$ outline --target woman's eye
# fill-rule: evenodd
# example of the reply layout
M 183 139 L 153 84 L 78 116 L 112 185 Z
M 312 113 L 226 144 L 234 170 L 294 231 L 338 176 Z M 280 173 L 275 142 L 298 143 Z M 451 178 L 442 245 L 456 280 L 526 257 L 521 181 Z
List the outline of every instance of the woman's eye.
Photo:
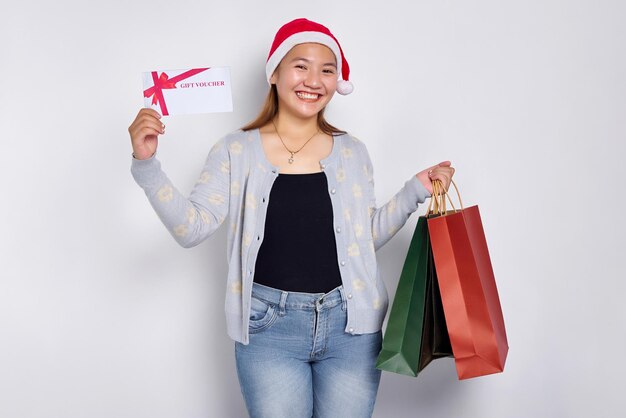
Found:
M 323 71 L 325 72 L 323 73 L 331 74 L 335 74 L 335 70 L 331 69 L 327 69 Z
M 306 67 L 305 66 L 300 64 L 301 65 L 296 65 L 296 68 L 304 70 L 306 70 Z

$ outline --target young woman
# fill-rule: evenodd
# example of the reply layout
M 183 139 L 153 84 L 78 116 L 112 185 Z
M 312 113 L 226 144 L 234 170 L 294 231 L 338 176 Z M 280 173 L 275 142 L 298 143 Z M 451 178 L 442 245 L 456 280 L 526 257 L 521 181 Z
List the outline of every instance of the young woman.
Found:
M 377 266 L 375 251 L 394 235 L 432 191 L 432 181 L 441 180 L 447 190 L 454 170 L 447 161 L 419 172 L 384 206 L 376 207 L 371 163 L 364 143 L 326 122 L 323 111 L 335 93 L 350 94 L 349 67 L 337 40 L 325 26 L 300 18 L 282 26 L 276 35 L 265 67 L 270 90 L 260 116 L 247 126 L 221 139 L 211 150 L 198 181 L 188 198 L 181 195 L 166 177 L 154 155 L 159 135 L 165 133 L 158 112 L 142 108 L 129 129 L 133 150 L 132 173 L 170 233 L 184 248 L 199 244 L 226 221 L 229 271 L 226 304 L 228 334 L 235 340 L 236 364 L 242 391 L 250 417 L 371 417 L 380 378 L 375 362 L 381 346 L 381 328 L 389 300 Z

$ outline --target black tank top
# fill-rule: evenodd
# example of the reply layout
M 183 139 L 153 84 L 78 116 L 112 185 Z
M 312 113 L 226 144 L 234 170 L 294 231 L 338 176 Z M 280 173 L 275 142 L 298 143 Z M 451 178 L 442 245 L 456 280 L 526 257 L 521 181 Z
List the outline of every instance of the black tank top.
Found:
M 254 282 L 280 290 L 314 293 L 326 293 L 341 285 L 341 278 L 338 263 L 333 223 L 333 214 L 325 172 L 305 174 L 279 174 L 271 189 L 265 225 L 264 236 L 256 261 Z

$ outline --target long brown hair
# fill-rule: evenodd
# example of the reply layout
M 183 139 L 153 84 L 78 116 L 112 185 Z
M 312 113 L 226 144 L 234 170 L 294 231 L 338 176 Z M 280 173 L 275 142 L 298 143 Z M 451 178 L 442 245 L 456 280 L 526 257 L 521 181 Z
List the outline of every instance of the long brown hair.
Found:
M 272 84 L 259 114 L 256 119 L 241 128 L 243 131 L 247 131 L 260 128 L 264 126 L 276 116 L 278 112 L 278 95 L 276 85 Z M 325 107 L 317 114 L 317 121 L 320 131 L 328 135 L 336 135 L 345 134 L 346 132 L 335 127 L 326 121 L 324 115 Z

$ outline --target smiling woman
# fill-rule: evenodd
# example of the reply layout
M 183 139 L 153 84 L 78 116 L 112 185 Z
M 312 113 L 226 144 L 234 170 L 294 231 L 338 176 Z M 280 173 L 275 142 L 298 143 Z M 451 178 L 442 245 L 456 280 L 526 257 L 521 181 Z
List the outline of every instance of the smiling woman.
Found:
M 381 329 L 388 302 L 385 286 L 380 276 L 375 251 L 391 239 L 432 191 L 432 180 L 439 179 L 447 188 L 454 170 L 447 161 L 428 168 L 411 177 L 389 203 L 376 207 L 372 166 L 365 144 L 327 122 L 323 112 L 336 92 L 345 95 L 353 91 L 348 63 L 338 41 L 326 27 L 306 19 L 297 19 L 278 29 L 266 63 L 266 75 L 270 88 L 263 109 L 253 122 L 220 140 L 211 150 L 201 175 L 189 198 L 182 196 L 165 175 L 155 157 L 158 135 L 165 132 L 158 113 L 143 108 L 129 129 L 134 153 L 132 173 L 173 237 L 184 247 L 196 245 L 212 234 L 222 222 L 228 221 L 228 259 L 229 267 L 226 306 L 228 332 L 235 342 L 236 363 L 241 389 L 251 417 L 371 417 L 381 375 L 374 365 L 381 346 Z
M 271 83 L 276 85 L 281 113 L 289 113 L 289 116 L 304 119 L 315 118 L 320 111 L 328 104 L 336 90 L 337 82 L 335 58 L 331 50 L 324 45 L 313 43 L 298 44 L 289 51 L 270 79 Z

